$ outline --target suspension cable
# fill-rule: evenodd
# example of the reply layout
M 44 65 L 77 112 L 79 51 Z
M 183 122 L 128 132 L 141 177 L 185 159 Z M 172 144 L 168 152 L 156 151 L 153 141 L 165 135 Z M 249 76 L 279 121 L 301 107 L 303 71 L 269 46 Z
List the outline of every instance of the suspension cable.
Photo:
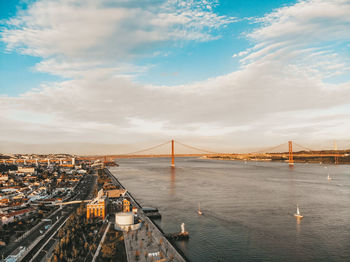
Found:
M 292 143 L 295 145 L 303 149 L 306 149 L 308 151 L 314 151 L 312 149 L 305 147 L 296 143 Z
M 199 148 L 188 145 L 187 145 L 176 140 L 175 142 L 179 144 L 188 148 L 203 152 L 214 154 L 221 154 L 223 153 L 214 152 L 212 151 Z
M 266 153 L 269 151 L 270 151 L 274 150 L 282 146 L 286 145 L 286 143 L 281 143 L 283 144 L 280 144 L 276 146 L 268 148 L 266 148 L 262 150 L 256 152 L 252 152 L 251 154 L 255 154 Z
M 152 150 L 165 145 L 171 142 L 172 141 L 167 141 L 163 143 L 158 145 L 147 148 L 133 152 L 125 154 L 121 154 L 124 155 L 133 155 L 138 154 L 143 152 Z

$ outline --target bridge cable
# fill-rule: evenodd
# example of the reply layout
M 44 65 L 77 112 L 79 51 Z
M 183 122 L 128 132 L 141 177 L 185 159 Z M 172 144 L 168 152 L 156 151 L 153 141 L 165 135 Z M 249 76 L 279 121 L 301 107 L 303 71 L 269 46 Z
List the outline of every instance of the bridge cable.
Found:
M 308 151 L 314 151 L 314 150 L 303 146 L 296 143 L 292 143 L 295 145 L 299 147 Z
M 165 145 L 171 142 L 172 141 L 167 141 L 163 143 L 158 145 L 147 148 L 133 152 L 124 154 L 119 154 L 122 155 L 132 155 L 137 154 L 143 152 L 152 150 Z
M 215 152 L 208 150 L 202 149 L 188 145 L 187 145 L 176 140 L 174 141 L 179 144 L 188 148 L 189 148 L 199 151 L 208 153 L 213 154 L 223 154 L 221 153 Z
M 268 148 L 266 148 L 262 150 L 250 153 L 252 154 L 256 154 L 267 153 L 272 153 L 267 151 L 271 151 L 274 150 L 282 146 L 286 145 L 286 143 L 281 143 L 283 144 L 280 144 L 276 146 Z

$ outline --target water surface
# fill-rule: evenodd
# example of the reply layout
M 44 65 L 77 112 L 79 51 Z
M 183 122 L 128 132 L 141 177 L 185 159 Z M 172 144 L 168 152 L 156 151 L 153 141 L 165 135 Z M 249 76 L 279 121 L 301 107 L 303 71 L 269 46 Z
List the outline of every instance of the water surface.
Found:
M 112 172 L 143 206 L 151 206 L 158 207 L 162 215 L 162 219 L 159 224 L 165 233 L 179 232 L 180 226 L 183 221 L 190 234 L 190 240 L 177 242 L 177 246 L 182 250 L 190 261 L 350 261 L 350 166 L 327 166 L 315 164 L 297 164 L 291 169 L 284 163 L 227 161 L 198 159 L 194 158 L 176 158 L 176 169 L 171 169 L 169 158 L 149 158 L 145 159 L 117 159 L 119 166 L 111 168 Z M 305 218 L 298 224 L 293 216 L 297 202 Z M 199 202 L 204 215 L 200 216 L 196 213 Z M 328 172 L 334 178 L 330 181 L 326 180 Z

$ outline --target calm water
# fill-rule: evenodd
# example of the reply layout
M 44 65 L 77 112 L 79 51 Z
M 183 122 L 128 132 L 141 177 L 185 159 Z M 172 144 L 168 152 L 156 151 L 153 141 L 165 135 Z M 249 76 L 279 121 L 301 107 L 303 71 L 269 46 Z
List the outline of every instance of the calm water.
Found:
M 121 166 L 110 169 L 142 205 L 158 207 L 162 215 L 162 219 L 159 223 L 165 233 L 178 232 L 183 221 L 186 226 L 186 230 L 190 232 L 190 240 L 177 242 L 178 247 L 183 251 L 190 261 L 350 261 L 350 166 L 326 166 L 315 164 L 298 164 L 292 169 L 283 163 L 223 161 L 191 158 L 176 158 L 176 169 L 169 168 L 170 160 L 166 158 L 155 158 L 151 159 L 128 159 L 116 160 Z M 299 225 L 293 216 L 297 202 L 304 218 Z M 199 201 L 204 215 L 200 217 L 196 212 Z M 331 182 L 327 180 L 327 172 L 334 178 Z

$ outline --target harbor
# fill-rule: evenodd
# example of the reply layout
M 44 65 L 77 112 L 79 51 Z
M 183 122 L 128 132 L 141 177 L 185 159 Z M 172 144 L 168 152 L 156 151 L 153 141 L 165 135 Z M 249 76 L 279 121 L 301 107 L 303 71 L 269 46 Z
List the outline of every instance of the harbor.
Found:
M 131 194 L 108 169 L 104 169 L 104 171 L 118 188 L 122 188 L 126 192 L 124 196 L 125 199 L 130 199 L 130 204 L 135 211 L 137 209 L 136 213 L 141 225 L 133 229 L 131 223 L 123 231 L 125 247 L 128 262 L 139 261 L 176 261 L 183 262 L 187 261 L 183 255 L 174 247 L 166 237 L 163 232 L 147 215 L 143 210 L 142 207 Z M 115 216 L 116 225 L 117 221 L 118 212 Z

